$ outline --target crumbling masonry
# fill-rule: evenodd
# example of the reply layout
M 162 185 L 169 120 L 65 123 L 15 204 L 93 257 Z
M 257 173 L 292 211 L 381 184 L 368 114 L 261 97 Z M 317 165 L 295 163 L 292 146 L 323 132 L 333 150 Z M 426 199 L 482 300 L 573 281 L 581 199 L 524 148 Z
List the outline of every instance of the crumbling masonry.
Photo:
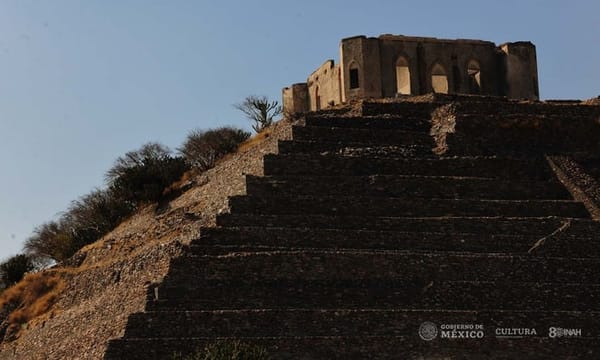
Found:
M 340 62 L 336 65 L 333 60 L 328 60 L 309 76 L 306 83 L 299 83 L 283 89 L 284 110 L 292 113 L 318 110 L 359 98 L 387 98 L 405 95 L 419 95 L 433 92 L 447 94 L 470 94 L 504 96 L 514 99 L 526 99 L 535 100 L 539 99 L 536 53 L 535 46 L 530 42 L 519 42 L 507 43 L 497 46 L 493 42 L 477 40 L 453 40 L 395 35 L 382 35 L 376 38 L 359 36 L 342 39 L 340 46 Z

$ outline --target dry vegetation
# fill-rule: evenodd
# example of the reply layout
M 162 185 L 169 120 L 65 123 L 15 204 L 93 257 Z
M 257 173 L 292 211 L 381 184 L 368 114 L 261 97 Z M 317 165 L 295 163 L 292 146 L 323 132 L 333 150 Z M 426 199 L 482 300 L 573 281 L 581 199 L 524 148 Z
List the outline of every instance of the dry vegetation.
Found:
M 12 309 L 9 314 L 6 321 L 6 339 L 14 339 L 18 337 L 20 331 L 31 321 L 45 314 L 52 308 L 65 286 L 60 274 L 56 271 L 50 270 L 36 273 L 28 274 L 20 282 L 4 291 L 0 296 L 0 309 Z
M 248 150 L 264 141 L 265 139 L 269 137 L 272 131 L 272 128 L 266 128 L 252 137 L 240 144 L 237 150 L 236 149 L 236 153 L 242 153 Z
M 149 284 L 161 281 L 168 269 L 170 261 L 181 253 L 181 248 L 199 236 L 200 227 L 213 225 L 217 214 L 227 208 L 227 197 L 245 192 L 244 174 L 262 175 L 262 155 L 276 151 L 277 140 L 290 137 L 290 121 L 281 121 L 242 144 L 234 154 L 230 154 L 219 160 L 214 168 L 203 172 L 191 170 L 165 190 L 166 200 L 141 208 L 98 241 L 85 246 L 58 269 L 49 270 L 28 276 L 14 287 L 0 295 L 3 303 L 9 301 L 16 305 L 17 311 L 10 315 L 16 340 L 0 344 L 0 359 L 98 359 L 102 357 L 108 340 L 122 336 L 129 314 L 144 310 L 147 289 Z

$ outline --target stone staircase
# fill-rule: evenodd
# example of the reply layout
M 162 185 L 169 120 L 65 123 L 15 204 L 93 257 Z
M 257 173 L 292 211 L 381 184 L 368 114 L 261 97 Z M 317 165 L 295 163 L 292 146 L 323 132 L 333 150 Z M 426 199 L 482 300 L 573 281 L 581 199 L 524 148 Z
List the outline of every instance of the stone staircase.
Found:
M 279 154 L 264 156 L 264 177 L 246 176 L 247 195 L 230 197 L 230 212 L 217 216 L 218 227 L 203 229 L 201 237 L 191 243 L 185 256 L 173 260 L 168 275 L 160 285 L 149 288 L 146 312 L 131 315 L 123 338 L 111 341 L 104 359 L 169 359 L 174 352 L 189 353 L 199 346 L 223 339 L 237 339 L 267 347 L 274 359 L 600 359 L 600 227 L 557 179 L 541 152 L 501 155 L 468 150 L 482 147 L 457 146 L 461 154 L 433 155 L 431 112 L 441 104 L 409 102 L 364 106 L 362 116 L 343 116 L 325 112 L 306 115 L 305 125 L 293 127 L 293 140 L 279 142 Z M 503 109 L 515 118 L 558 116 L 556 111 L 531 110 L 531 105 L 496 100 L 496 105 L 474 102 L 471 111 L 493 116 Z M 484 337 L 479 339 L 443 336 L 442 325 L 483 325 Z M 420 337 L 419 328 L 425 321 L 437 324 L 438 336 L 429 342 Z M 550 327 L 582 329 L 581 336 L 549 338 Z M 534 328 L 538 335 L 511 338 L 497 328 Z M 585 110 L 566 109 L 572 117 L 588 115 Z M 469 103 L 461 113 L 469 118 Z

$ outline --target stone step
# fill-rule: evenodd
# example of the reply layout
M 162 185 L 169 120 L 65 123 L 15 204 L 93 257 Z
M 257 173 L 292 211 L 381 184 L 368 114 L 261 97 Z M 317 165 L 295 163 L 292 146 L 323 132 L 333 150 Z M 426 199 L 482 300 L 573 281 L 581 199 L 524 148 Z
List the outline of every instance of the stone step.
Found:
M 531 218 L 479 217 L 451 217 L 429 218 L 383 217 L 359 216 L 322 215 L 267 215 L 245 214 L 225 214 L 218 215 L 216 219 L 217 225 L 227 227 L 256 226 L 296 228 L 373 230 L 390 230 L 408 232 L 441 232 L 451 234 L 461 234 L 466 233 L 483 235 L 488 234 L 532 235 L 549 236 L 557 232 L 564 232 L 576 236 L 589 237 L 600 232 L 600 222 L 576 219 L 564 219 L 553 217 Z
M 542 103 L 537 103 L 523 104 L 512 102 L 503 103 L 491 102 L 460 102 L 455 104 L 455 111 L 462 116 L 466 116 L 491 117 L 517 118 L 536 117 L 542 119 L 546 117 L 555 118 L 588 118 L 600 115 L 600 111 L 598 107 L 590 106 L 552 106 Z
M 229 198 L 229 204 L 232 214 L 298 214 L 313 214 L 358 216 L 424 217 L 491 216 L 520 217 L 534 217 L 555 216 L 575 218 L 590 218 L 589 212 L 582 203 L 571 200 L 498 200 L 452 199 L 424 199 L 411 197 L 403 198 L 352 196 L 304 196 L 300 195 L 284 197 L 240 195 Z
M 468 155 L 491 156 L 495 155 L 512 156 L 522 154 L 556 154 L 557 151 L 568 152 L 569 149 L 561 149 L 562 144 L 559 139 L 555 138 L 553 140 L 548 137 L 545 137 L 528 133 L 514 134 L 515 129 L 507 129 L 504 136 L 501 131 L 496 131 L 495 135 L 499 140 L 508 137 L 511 139 L 504 142 L 494 141 L 489 141 L 489 139 L 479 139 L 470 134 L 452 134 L 446 138 L 446 143 L 447 149 L 443 154 L 447 156 L 461 156 Z M 508 134 L 508 132 L 513 132 L 513 134 Z M 570 153 L 574 150 L 570 148 Z
M 328 127 L 308 126 L 292 126 L 292 139 L 303 141 L 323 141 L 330 142 L 351 143 L 370 144 L 379 146 L 384 145 L 420 145 L 434 147 L 434 143 L 433 139 L 428 132 L 421 132 L 391 129 L 365 129 L 343 128 Z
M 568 359 L 596 359 L 600 353 L 600 344 L 596 338 L 570 338 L 528 337 L 520 339 L 497 338 L 493 336 L 487 336 L 482 339 L 443 339 L 437 338 L 431 341 L 425 341 L 415 335 L 407 337 L 401 336 L 371 336 L 364 334 L 359 336 L 291 337 L 274 337 L 262 338 L 258 337 L 240 338 L 227 337 L 223 338 L 142 338 L 111 340 L 104 360 L 125 360 L 170 359 L 176 351 L 186 355 L 217 341 L 232 341 L 236 340 L 266 348 L 273 360 L 288 359 L 331 360 L 336 359 L 416 360 L 433 359 L 505 360 L 524 359 L 524 353 L 529 360 Z
M 429 159 L 414 159 L 368 156 L 355 156 L 325 155 L 317 156 L 306 154 L 270 154 L 264 156 L 264 175 L 317 175 L 321 176 L 336 175 L 409 175 L 434 176 L 450 176 L 499 178 L 524 181 L 529 180 L 541 180 L 556 179 L 544 158 L 522 159 L 487 157 L 460 157 Z
M 469 331 L 481 331 L 483 337 L 510 336 L 523 336 L 527 328 L 529 336 L 548 337 L 550 327 L 559 327 L 573 329 L 581 329 L 581 336 L 588 338 L 600 338 L 600 313 L 596 312 L 509 311 L 495 310 L 471 311 L 415 310 L 393 309 L 389 310 L 375 309 L 348 310 L 344 309 L 253 309 L 247 310 L 213 311 L 172 311 L 137 313 L 130 316 L 125 332 L 125 337 L 140 338 L 184 338 L 237 337 L 242 338 L 265 337 L 346 336 L 402 336 L 419 340 L 418 329 L 425 322 L 434 322 L 441 338 L 441 326 L 460 324 L 465 325 Z M 510 330 L 522 327 L 523 331 Z
M 437 107 L 443 105 L 438 103 L 424 102 L 419 103 L 411 102 L 396 102 L 382 103 L 364 102 L 361 107 L 361 116 L 408 116 L 424 118 L 428 118 L 431 116 L 431 112 Z
M 164 285 L 149 290 L 146 311 L 171 310 L 279 309 L 344 308 L 352 309 L 371 308 L 391 309 L 395 308 L 420 309 L 476 310 L 490 309 L 509 310 L 565 311 L 600 311 L 600 285 L 583 283 L 551 283 L 501 281 L 432 281 L 372 279 L 328 280 L 294 280 L 251 281 L 252 276 L 250 272 L 246 281 L 231 281 L 219 280 L 170 286 Z
M 423 103 L 418 104 L 403 102 L 391 102 L 385 103 L 365 102 L 362 106 L 362 116 L 406 116 L 409 114 L 415 114 L 420 111 L 420 116 L 426 116 L 437 108 L 448 103 L 452 103 L 456 112 L 460 114 L 469 114 L 489 116 L 499 115 L 507 117 L 532 116 L 554 116 L 566 118 L 571 118 L 595 116 L 600 115 L 599 107 L 583 105 L 577 106 L 569 105 L 567 106 L 551 105 L 542 102 L 532 103 L 524 103 L 516 101 L 509 101 L 499 98 L 495 99 L 488 97 L 478 100 L 472 97 L 466 98 L 460 96 L 450 95 L 446 95 L 444 99 L 439 99 L 435 102 L 427 104 Z M 441 96 L 436 94 L 437 98 Z
M 479 234 L 435 232 L 405 232 L 380 230 L 322 229 L 271 227 L 241 227 L 239 228 L 203 228 L 199 239 L 193 240 L 190 248 L 191 254 L 202 255 L 221 254 L 240 252 L 297 249 L 343 249 L 388 250 L 441 251 L 470 252 L 479 253 L 483 252 L 515 254 L 526 254 L 542 236 L 538 235 L 519 236 L 508 234 Z M 586 258 L 600 258 L 600 244 L 590 233 L 586 236 L 560 233 L 545 240 L 543 244 L 531 252 L 535 255 L 575 257 Z
M 465 113 L 461 112 L 455 114 L 459 126 L 463 129 L 467 129 L 484 131 L 489 130 L 501 131 L 503 129 L 498 127 L 499 123 L 505 124 L 522 125 L 529 123 L 538 124 L 539 127 L 547 126 L 558 125 L 566 119 L 570 119 L 572 122 L 583 121 L 587 119 L 594 118 L 594 113 L 600 115 L 600 111 L 589 111 L 592 109 L 583 109 L 583 111 L 572 113 L 566 115 L 562 114 L 555 109 L 543 110 L 547 113 L 514 113 L 510 114 L 502 113 L 487 114 L 475 113 Z M 524 127 L 525 130 L 530 127 Z
M 532 256 L 496 253 L 461 253 L 398 251 L 318 250 L 299 250 L 232 253 L 225 256 L 204 256 L 188 255 L 172 260 L 170 270 L 163 283 L 169 285 L 184 283 L 192 283 L 198 285 L 204 282 L 224 281 L 239 282 L 270 282 L 278 280 L 319 281 L 329 281 L 374 280 L 405 281 L 412 280 L 425 284 L 442 281 L 488 281 L 539 282 L 550 283 L 554 282 L 600 284 L 597 274 L 600 267 L 600 259 Z
M 280 140 L 278 143 L 278 154 L 317 154 L 321 155 L 336 154 L 346 156 L 385 156 L 405 158 L 426 157 L 434 157 L 432 150 L 433 146 L 413 145 L 382 145 L 344 142 L 314 141 Z
M 594 117 L 575 118 L 542 116 L 530 119 L 525 118 L 507 119 L 500 117 L 495 119 L 483 116 L 461 116 L 456 116 L 454 129 L 445 139 L 448 150 L 445 155 L 456 154 L 485 155 L 494 154 L 507 156 L 529 154 L 561 154 L 579 152 L 585 152 L 592 153 L 600 151 L 599 141 L 600 129 Z
M 408 196 L 418 198 L 511 200 L 540 199 L 568 200 L 573 198 L 564 186 L 556 181 L 530 181 L 508 180 L 473 177 L 446 177 L 395 175 L 352 176 L 318 176 L 312 175 L 300 176 L 269 176 L 261 177 L 246 175 L 246 193 L 255 196 L 287 196 L 292 194 L 303 195 L 345 195 L 354 194 L 362 196 L 385 197 L 397 197 Z
M 425 116 L 397 116 L 356 117 L 344 117 L 336 116 L 334 117 L 316 116 L 308 114 L 305 119 L 306 126 L 321 127 L 350 128 L 361 129 L 387 129 L 408 130 L 425 132 L 429 132 L 431 126 L 429 115 Z

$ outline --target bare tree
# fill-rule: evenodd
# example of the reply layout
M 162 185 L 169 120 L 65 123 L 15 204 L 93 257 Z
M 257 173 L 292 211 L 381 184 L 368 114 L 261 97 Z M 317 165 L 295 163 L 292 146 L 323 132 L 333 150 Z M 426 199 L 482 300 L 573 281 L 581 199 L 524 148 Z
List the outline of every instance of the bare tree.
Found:
M 273 123 L 274 117 L 279 115 L 283 110 L 277 101 L 271 101 L 265 96 L 256 96 L 252 95 L 245 98 L 245 100 L 241 103 L 233 105 L 235 108 L 243 112 L 250 120 L 254 122 L 252 126 L 253 130 L 258 133 Z

